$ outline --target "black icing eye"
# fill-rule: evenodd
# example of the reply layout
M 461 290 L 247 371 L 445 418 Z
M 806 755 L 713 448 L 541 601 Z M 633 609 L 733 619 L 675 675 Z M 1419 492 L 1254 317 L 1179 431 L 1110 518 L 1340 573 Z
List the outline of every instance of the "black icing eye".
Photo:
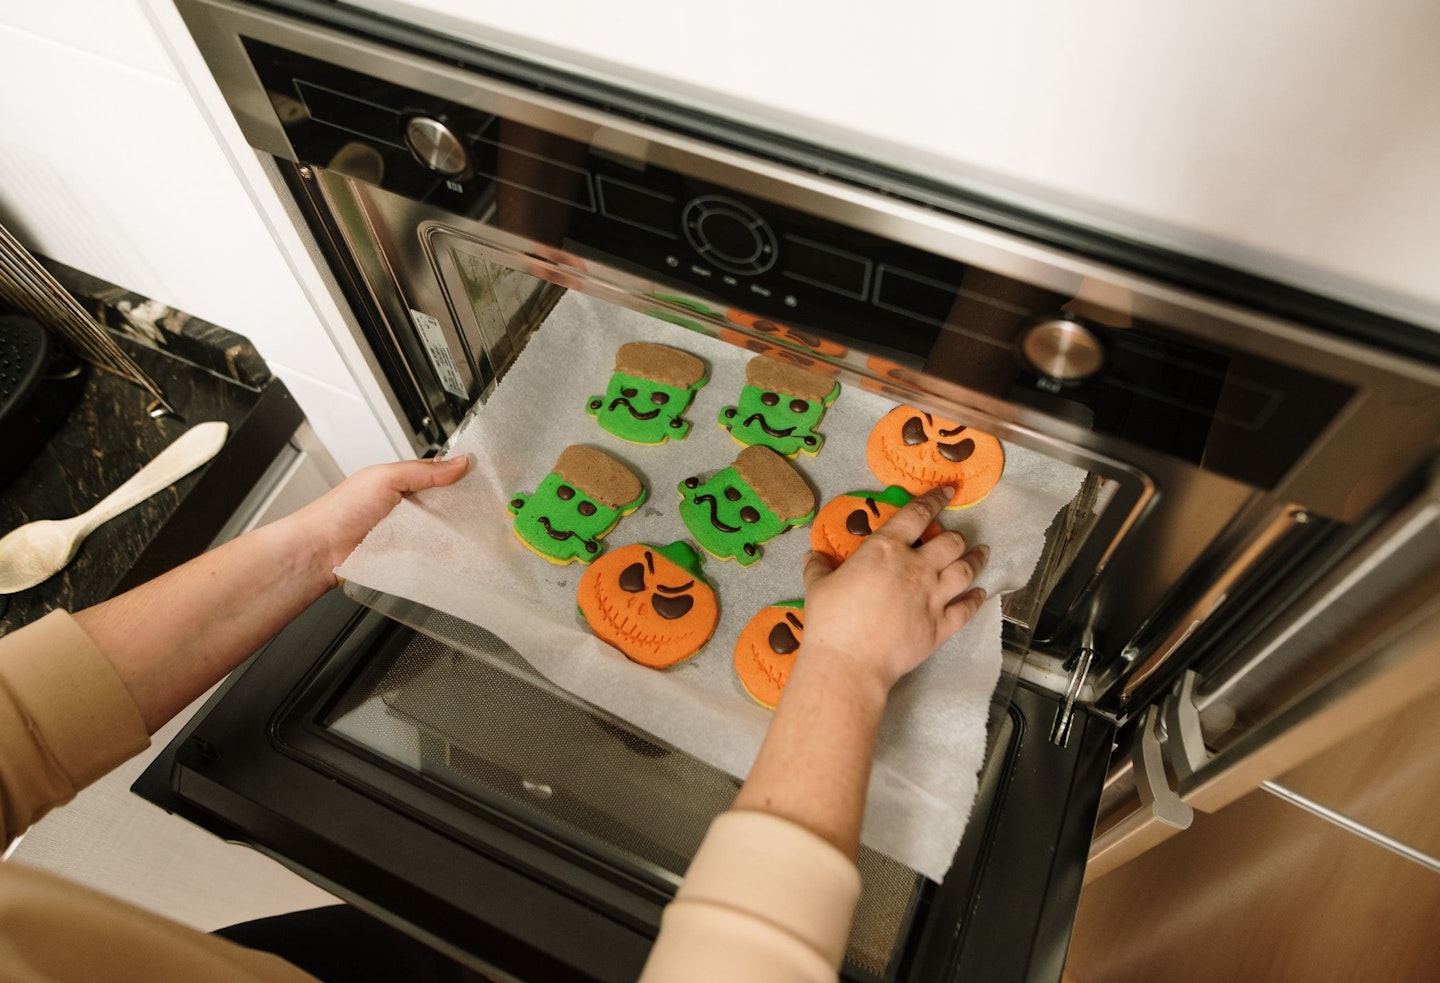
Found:
M 760 515 L 758 511 L 753 507 L 747 505 L 741 509 L 739 515 L 742 521 L 749 523 L 754 523 L 759 521 Z
M 760 399 L 763 405 L 770 407 L 776 406 L 780 400 L 779 395 L 773 392 L 764 392 Z
M 644 564 L 639 561 L 626 567 L 617 580 L 623 590 L 630 593 L 637 593 L 645 589 L 645 573 Z
M 942 443 L 937 445 L 937 449 L 940 455 L 950 462 L 957 463 L 965 461 L 973 454 L 975 447 L 973 440 L 967 438 L 956 443 Z
M 633 398 L 638 394 L 638 390 L 634 388 L 630 388 L 622 388 L 621 392 L 624 397 L 629 398 Z
M 651 394 L 650 401 L 656 405 L 663 405 L 669 402 L 669 395 L 664 392 L 658 391 Z
M 742 497 L 742 493 L 737 489 L 732 486 L 726 488 L 725 492 L 724 492 L 726 499 L 732 502 L 737 501 Z
M 792 413 L 799 414 L 805 413 L 809 408 L 809 403 L 801 398 L 790 401 L 789 408 Z
M 575 494 L 574 489 L 567 485 L 562 484 L 556 489 L 556 497 L 563 501 L 568 501 L 574 498 Z
M 757 320 L 753 322 L 753 326 L 757 331 L 768 334 L 773 334 L 778 332 L 778 327 L 772 322 L 765 320 Z
M 588 501 L 582 501 L 577 507 L 577 511 L 583 516 L 593 516 L 597 510 L 595 505 Z
M 597 410 L 603 407 L 603 399 L 595 399 L 590 401 L 589 406 L 590 410 Z
M 901 433 L 904 443 L 908 446 L 914 446 L 926 442 L 926 436 L 923 423 L 919 417 L 912 417 L 903 425 Z
M 788 624 L 782 622 L 774 626 L 768 636 L 768 642 L 771 649 L 778 654 L 785 655 L 793 653 L 800 647 L 800 643 L 794 632 Z
M 681 618 L 691 610 L 694 604 L 694 598 L 688 595 L 674 596 L 666 596 L 658 593 L 652 596 L 651 602 L 656 613 L 666 620 L 675 620 Z
M 856 509 L 850 513 L 846 520 L 846 529 L 852 536 L 863 537 L 870 535 L 872 531 L 867 513 L 862 509 Z

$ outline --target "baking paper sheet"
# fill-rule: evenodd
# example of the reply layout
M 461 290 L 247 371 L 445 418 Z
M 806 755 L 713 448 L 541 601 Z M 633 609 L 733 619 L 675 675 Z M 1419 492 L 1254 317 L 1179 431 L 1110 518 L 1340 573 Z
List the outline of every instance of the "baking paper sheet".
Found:
M 666 543 L 691 538 L 678 516 L 678 483 L 729 466 L 741 448 L 717 423 L 720 407 L 736 403 L 750 352 L 571 291 L 556 307 L 484 406 L 478 407 L 452 439 L 448 453 L 472 455 L 471 471 L 451 488 L 429 490 L 399 504 L 338 570 L 353 583 L 427 605 L 488 629 L 512 646 L 549 680 L 713 766 L 743 778 L 755 757 L 771 715 L 747 697 L 733 671 L 732 648 L 740 629 L 761 607 L 802 596 L 801 564 L 809 542 L 808 526 L 766 543 L 761 560 L 749 568 L 705 556 L 704 570 L 720 598 L 721 620 L 712 641 L 694 658 L 663 673 L 635 665 L 590 634 L 574 611 L 582 565 L 556 566 L 525 549 L 513 535 L 505 503 L 517 492 L 533 492 L 565 445 L 581 442 L 604 450 L 629 466 L 649 488 L 649 500 L 602 541 L 610 549 L 632 542 Z M 966 825 L 984 755 L 989 702 L 1001 669 L 1000 594 L 1024 586 L 1042 550 L 1044 532 L 1055 513 L 1077 493 L 1084 472 L 1009 444 L 1004 479 L 980 506 L 942 516 L 941 523 L 991 547 L 991 562 L 978 583 L 992 595 L 969 625 L 895 689 L 882 727 L 866 810 L 863 843 L 934 879 L 942 879 Z M 680 347 L 706 360 L 711 376 L 686 413 L 694 428 L 684 441 L 649 448 L 628 444 L 604 432 L 584 410 L 588 396 L 604 393 L 618 345 L 635 339 Z M 827 438 L 820 455 L 795 460 L 823 504 L 843 492 L 879 487 L 865 463 L 864 443 L 875 422 L 896 404 L 848 384 L 816 429 Z

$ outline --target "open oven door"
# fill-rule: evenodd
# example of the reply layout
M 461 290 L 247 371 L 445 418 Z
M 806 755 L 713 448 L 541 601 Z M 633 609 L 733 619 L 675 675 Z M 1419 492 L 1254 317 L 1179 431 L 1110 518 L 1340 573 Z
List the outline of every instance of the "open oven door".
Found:
M 227 839 L 252 845 L 324 888 L 481 970 L 518 980 L 588 979 L 622 982 L 636 978 L 657 932 L 661 913 L 711 818 L 728 807 L 739 782 L 544 684 L 496 638 L 473 627 L 464 647 L 451 646 L 336 591 L 316 604 L 231 677 L 136 783 L 135 792 Z M 979 796 L 948 876 L 939 885 L 867 849 L 860 864 L 865 886 L 844 971 L 845 980 L 1059 980 L 1114 732 L 1107 720 L 1080 709 L 1063 748 L 1049 739 L 1059 706 L 1055 696 L 1022 682 L 996 711 Z M 431 629 L 439 615 L 409 606 L 393 613 Z M 468 630 L 449 622 L 445 635 Z

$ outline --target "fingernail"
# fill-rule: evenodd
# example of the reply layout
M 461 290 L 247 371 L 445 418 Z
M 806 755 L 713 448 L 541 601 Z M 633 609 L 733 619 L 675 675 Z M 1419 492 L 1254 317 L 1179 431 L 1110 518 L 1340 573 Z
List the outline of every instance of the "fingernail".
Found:
M 988 592 L 983 588 L 974 588 L 974 590 L 979 599 L 983 603 L 988 597 Z
M 981 554 L 981 558 L 982 562 L 988 562 L 991 552 L 988 545 L 981 545 L 976 547 L 975 551 Z

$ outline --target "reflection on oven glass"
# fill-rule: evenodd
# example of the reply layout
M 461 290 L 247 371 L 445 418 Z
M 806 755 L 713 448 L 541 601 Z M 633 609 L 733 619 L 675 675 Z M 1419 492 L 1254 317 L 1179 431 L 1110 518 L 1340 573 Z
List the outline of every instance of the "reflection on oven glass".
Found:
M 673 886 L 678 883 L 714 817 L 729 808 L 739 786 L 738 780 L 658 741 L 647 734 L 549 685 L 520 655 L 492 633 L 439 613 L 408 610 L 404 617 L 423 631 L 404 634 L 391 650 L 359 671 L 321 722 L 331 732 L 480 807 L 498 807 L 523 822 L 622 868 L 638 869 Z M 915 872 L 866 848 L 859 860 L 864 887 L 847 953 L 847 964 L 882 978 L 905 940 L 923 881 Z

